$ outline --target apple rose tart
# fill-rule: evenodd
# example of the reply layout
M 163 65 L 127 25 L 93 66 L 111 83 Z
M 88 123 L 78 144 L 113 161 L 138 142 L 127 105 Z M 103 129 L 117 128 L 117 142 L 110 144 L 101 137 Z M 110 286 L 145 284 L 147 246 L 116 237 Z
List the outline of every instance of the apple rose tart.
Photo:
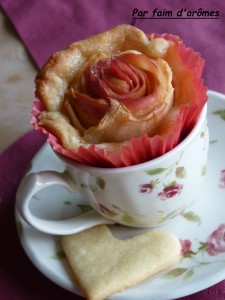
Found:
M 157 157 L 172 149 L 189 133 L 195 124 L 207 100 L 206 91 L 201 78 L 204 62 L 200 55 L 184 45 L 179 37 L 167 34 L 146 34 L 133 26 L 125 25 L 120 25 L 106 32 L 92 36 L 84 40 L 74 43 L 64 50 L 53 54 L 40 71 L 36 78 L 36 99 L 33 104 L 32 117 L 32 124 L 39 130 L 48 135 L 48 141 L 56 151 L 85 164 L 103 167 L 121 167 L 141 163 Z

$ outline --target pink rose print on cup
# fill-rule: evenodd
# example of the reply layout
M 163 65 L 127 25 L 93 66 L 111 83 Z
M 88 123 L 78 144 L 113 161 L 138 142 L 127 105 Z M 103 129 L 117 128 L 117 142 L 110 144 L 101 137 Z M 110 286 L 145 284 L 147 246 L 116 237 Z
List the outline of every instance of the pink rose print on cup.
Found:
M 102 204 L 98 204 L 98 209 L 105 215 L 111 217 L 115 216 L 116 214 L 112 211 L 107 208 L 103 205 Z
M 152 182 L 146 183 L 139 185 L 139 192 L 145 194 L 150 194 L 156 186 L 159 181 L 158 179 L 154 180 L 150 181 Z
M 154 187 L 153 184 L 149 183 L 145 183 L 147 184 L 143 184 L 139 185 L 139 192 L 141 193 L 150 194 L 153 190 Z
M 221 171 L 220 176 L 220 182 L 219 187 L 225 189 L 225 169 Z
M 214 256 L 225 252 L 225 224 L 220 224 L 217 229 L 214 231 L 212 233 L 208 238 L 206 242 L 206 249 L 207 253 L 211 256 Z
M 159 196 L 162 201 L 163 199 L 163 201 L 178 195 L 182 192 L 183 187 L 184 186 L 175 182 L 170 183 L 172 184 L 166 186 L 163 190 L 163 191 L 158 194 L 158 196 Z

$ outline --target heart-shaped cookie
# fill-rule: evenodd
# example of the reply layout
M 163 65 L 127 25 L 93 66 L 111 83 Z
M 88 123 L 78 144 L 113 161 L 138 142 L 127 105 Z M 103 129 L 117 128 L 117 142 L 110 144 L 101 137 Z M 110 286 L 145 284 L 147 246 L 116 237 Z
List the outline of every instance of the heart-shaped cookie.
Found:
M 178 238 L 169 232 L 157 230 L 153 231 L 148 231 L 131 238 L 124 240 L 118 240 L 112 234 L 109 228 L 105 225 L 100 225 L 81 232 L 77 234 L 62 237 L 62 245 L 69 263 L 72 268 L 75 278 L 81 289 L 89 300 L 97 300 L 104 299 L 109 296 L 126 288 L 133 285 L 174 264 L 179 261 L 181 252 L 181 246 Z

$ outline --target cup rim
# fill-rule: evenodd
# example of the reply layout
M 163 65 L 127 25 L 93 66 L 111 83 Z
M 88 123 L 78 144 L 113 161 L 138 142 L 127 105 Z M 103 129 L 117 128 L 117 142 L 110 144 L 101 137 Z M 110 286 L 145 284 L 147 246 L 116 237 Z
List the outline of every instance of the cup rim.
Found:
M 72 159 L 68 157 L 66 157 L 59 153 L 55 152 L 55 153 L 59 159 L 63 161 L 65 164 L 76 168 L 87 172 L 93 172 L 105 174 L 109 174 L 126 173 L 139 170 L 147 167 L 151 168 L 155 166 L 155 165 L 163 162 L 171 157 L 175 155 L 192 142 L 196 136 L 204 121 L 206 116 L 207 110 L 207 104 L 206 102 L 197 122 L 194 127 L 188 135 L 177 145 L 172 149 L 164 154 L 151 160 L 138 164 L 130 166 L 106 168 L 107 167 L 98 167 L 86 165 L 75 161 Z

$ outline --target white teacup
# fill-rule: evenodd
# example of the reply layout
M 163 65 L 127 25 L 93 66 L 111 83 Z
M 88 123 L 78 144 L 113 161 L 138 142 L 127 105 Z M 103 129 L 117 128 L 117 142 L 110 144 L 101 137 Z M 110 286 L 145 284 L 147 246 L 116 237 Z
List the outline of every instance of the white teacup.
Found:
M 197 123 L 191 132 L 182 142 L 169 152 L 157 158 L 147 162 L 129 167 L 115 168 L 98 168 L 80 164 L 66 157 L 56 154 L 65 166 L 65 172 L 61 173 L 54 171 L 43 171 L 27 175 L 22 181 L 17 193 L 16 206 L 20 214 L 30 225 L 39 230 L 47 233 L 63 235 L 74 233 L 99 224 L 108 224 L 117 223 L 133 227 L 153 227 L 161 225 L 173 219 L 195 200 L 199 192 L 204 180 L 207 162 L 209 140 L 206 116 L 207 107 L 206 104 Z M 92 211 L 71 219 L 56 221 L 42 219 L 33 215 L 29 207 L 29 204 L 32 198 L 38 191 L 52 185 L 62 185 L 72 192 L 79 192 L 87 203 L 94 209 Z M 46 203 L 46 209 L 48 209 L 48 203 Z

